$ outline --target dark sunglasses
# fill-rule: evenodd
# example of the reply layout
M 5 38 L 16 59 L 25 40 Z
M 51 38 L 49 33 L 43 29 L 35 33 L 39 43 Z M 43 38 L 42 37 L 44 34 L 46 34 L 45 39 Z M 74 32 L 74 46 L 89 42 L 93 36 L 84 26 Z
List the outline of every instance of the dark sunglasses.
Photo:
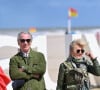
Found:
M 84 53 L 86 51 L 83 49 L 77 49 L 76 52 L 79 53 Z
M 20 39 L 20 42 L 23 43 L 26 41 L 28 43 L 32 42 L 31 41 L 31 39 Z

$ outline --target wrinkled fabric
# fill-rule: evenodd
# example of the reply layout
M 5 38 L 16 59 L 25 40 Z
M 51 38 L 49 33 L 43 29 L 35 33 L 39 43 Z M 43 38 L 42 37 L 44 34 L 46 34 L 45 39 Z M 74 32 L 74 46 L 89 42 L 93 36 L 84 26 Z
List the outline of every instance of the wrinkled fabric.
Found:
M 90 90 L 90 82 L 89 78 L 88 73 L 91 73 L 97 76 L 100 76 L 100 66 L 97 60 L 95 59 L 90 61 L 92 61 L 92 63 L 91 63 L 87 60 L 84 58 L 83 59 L 79 61 L 80 60 L 75 60 L 75 58 L 71 57 L 69 57 L 66 61 L 60 64 L 58 76 L 57 85 L 56 90 Z
M 2 68 L 0 66 L 0 90 L 7 90 L 7 88 L 6 88 L 8 84 L 9 84 L 11 80 L 10 79 L 4 72 Z
M 18 53 L 10 59 L 10 61 L 9 65 L 10 63 L 9 67 L 10 65 L 9 72 L 10 76 L 13 81 L 16 80 L 25 80 L 25 81 L 24 85 L 23 85 L 17 89 L 15 90 L 45 90 L 45 87 L 44 74 L 46 70 L 46 62 L 43 54 L 39 52 L 33 51 L 31 48 L 29 55 L 29 57 L 27 58 L 23 57 L 20 52 Z M 19 69 L 21 67 L 22 67 L 26 70 L 24 72 L 20 72 Z M 38 79 L 32 76 L 36 74 L 39 74 L 40 76 Z

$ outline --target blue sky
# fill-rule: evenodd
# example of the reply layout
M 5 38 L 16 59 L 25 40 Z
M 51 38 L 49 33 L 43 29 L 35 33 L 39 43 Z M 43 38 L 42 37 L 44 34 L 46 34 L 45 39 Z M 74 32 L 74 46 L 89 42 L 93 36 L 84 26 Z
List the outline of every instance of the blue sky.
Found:
M 21 28 L 38 27 L 67 27 L 68 15 L 68 8 L 71 7 L 75 8 L 78 12 L 78 17 L 72 18 L 71 21 L 72 27 L 76 27 L 93 26 L 100 26 L 100 0 L 0 0 L 0 28 Z

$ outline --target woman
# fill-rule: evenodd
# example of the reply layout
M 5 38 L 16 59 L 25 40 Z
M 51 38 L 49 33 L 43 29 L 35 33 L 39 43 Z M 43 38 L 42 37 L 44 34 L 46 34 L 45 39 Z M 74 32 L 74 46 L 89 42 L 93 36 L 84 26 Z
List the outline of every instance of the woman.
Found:
M 57 86 L 56 90 L 89 90 L 90 88 L 90 83 L 88 73 L 91 73 L 95 75 L 100 76 L 100 66 L 97 60 L 97 58 L 96 58 L 89 52 L 85 52 L 85 48 L 86 44 L 83 40 L 79 39 L 72 41 L 70 45 L 70 52 L 69 56 L 66 61 L 60 64 L 58 76 Z M 90 58 L 90 60 L 88 60 L 87 61 L 86 56 L 90 57 L 88 59 Z M 90 61 L 91 59 L 91 63 Z

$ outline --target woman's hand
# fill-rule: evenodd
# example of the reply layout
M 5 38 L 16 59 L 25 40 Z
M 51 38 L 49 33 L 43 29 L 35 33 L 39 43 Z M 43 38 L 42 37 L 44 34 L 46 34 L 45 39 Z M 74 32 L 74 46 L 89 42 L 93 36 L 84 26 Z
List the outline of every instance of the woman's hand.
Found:
M 96 58 L 96 56 L 95 58 L 91 52 L 86 52 L 85 55 L 87 56 L 92 60 Z

